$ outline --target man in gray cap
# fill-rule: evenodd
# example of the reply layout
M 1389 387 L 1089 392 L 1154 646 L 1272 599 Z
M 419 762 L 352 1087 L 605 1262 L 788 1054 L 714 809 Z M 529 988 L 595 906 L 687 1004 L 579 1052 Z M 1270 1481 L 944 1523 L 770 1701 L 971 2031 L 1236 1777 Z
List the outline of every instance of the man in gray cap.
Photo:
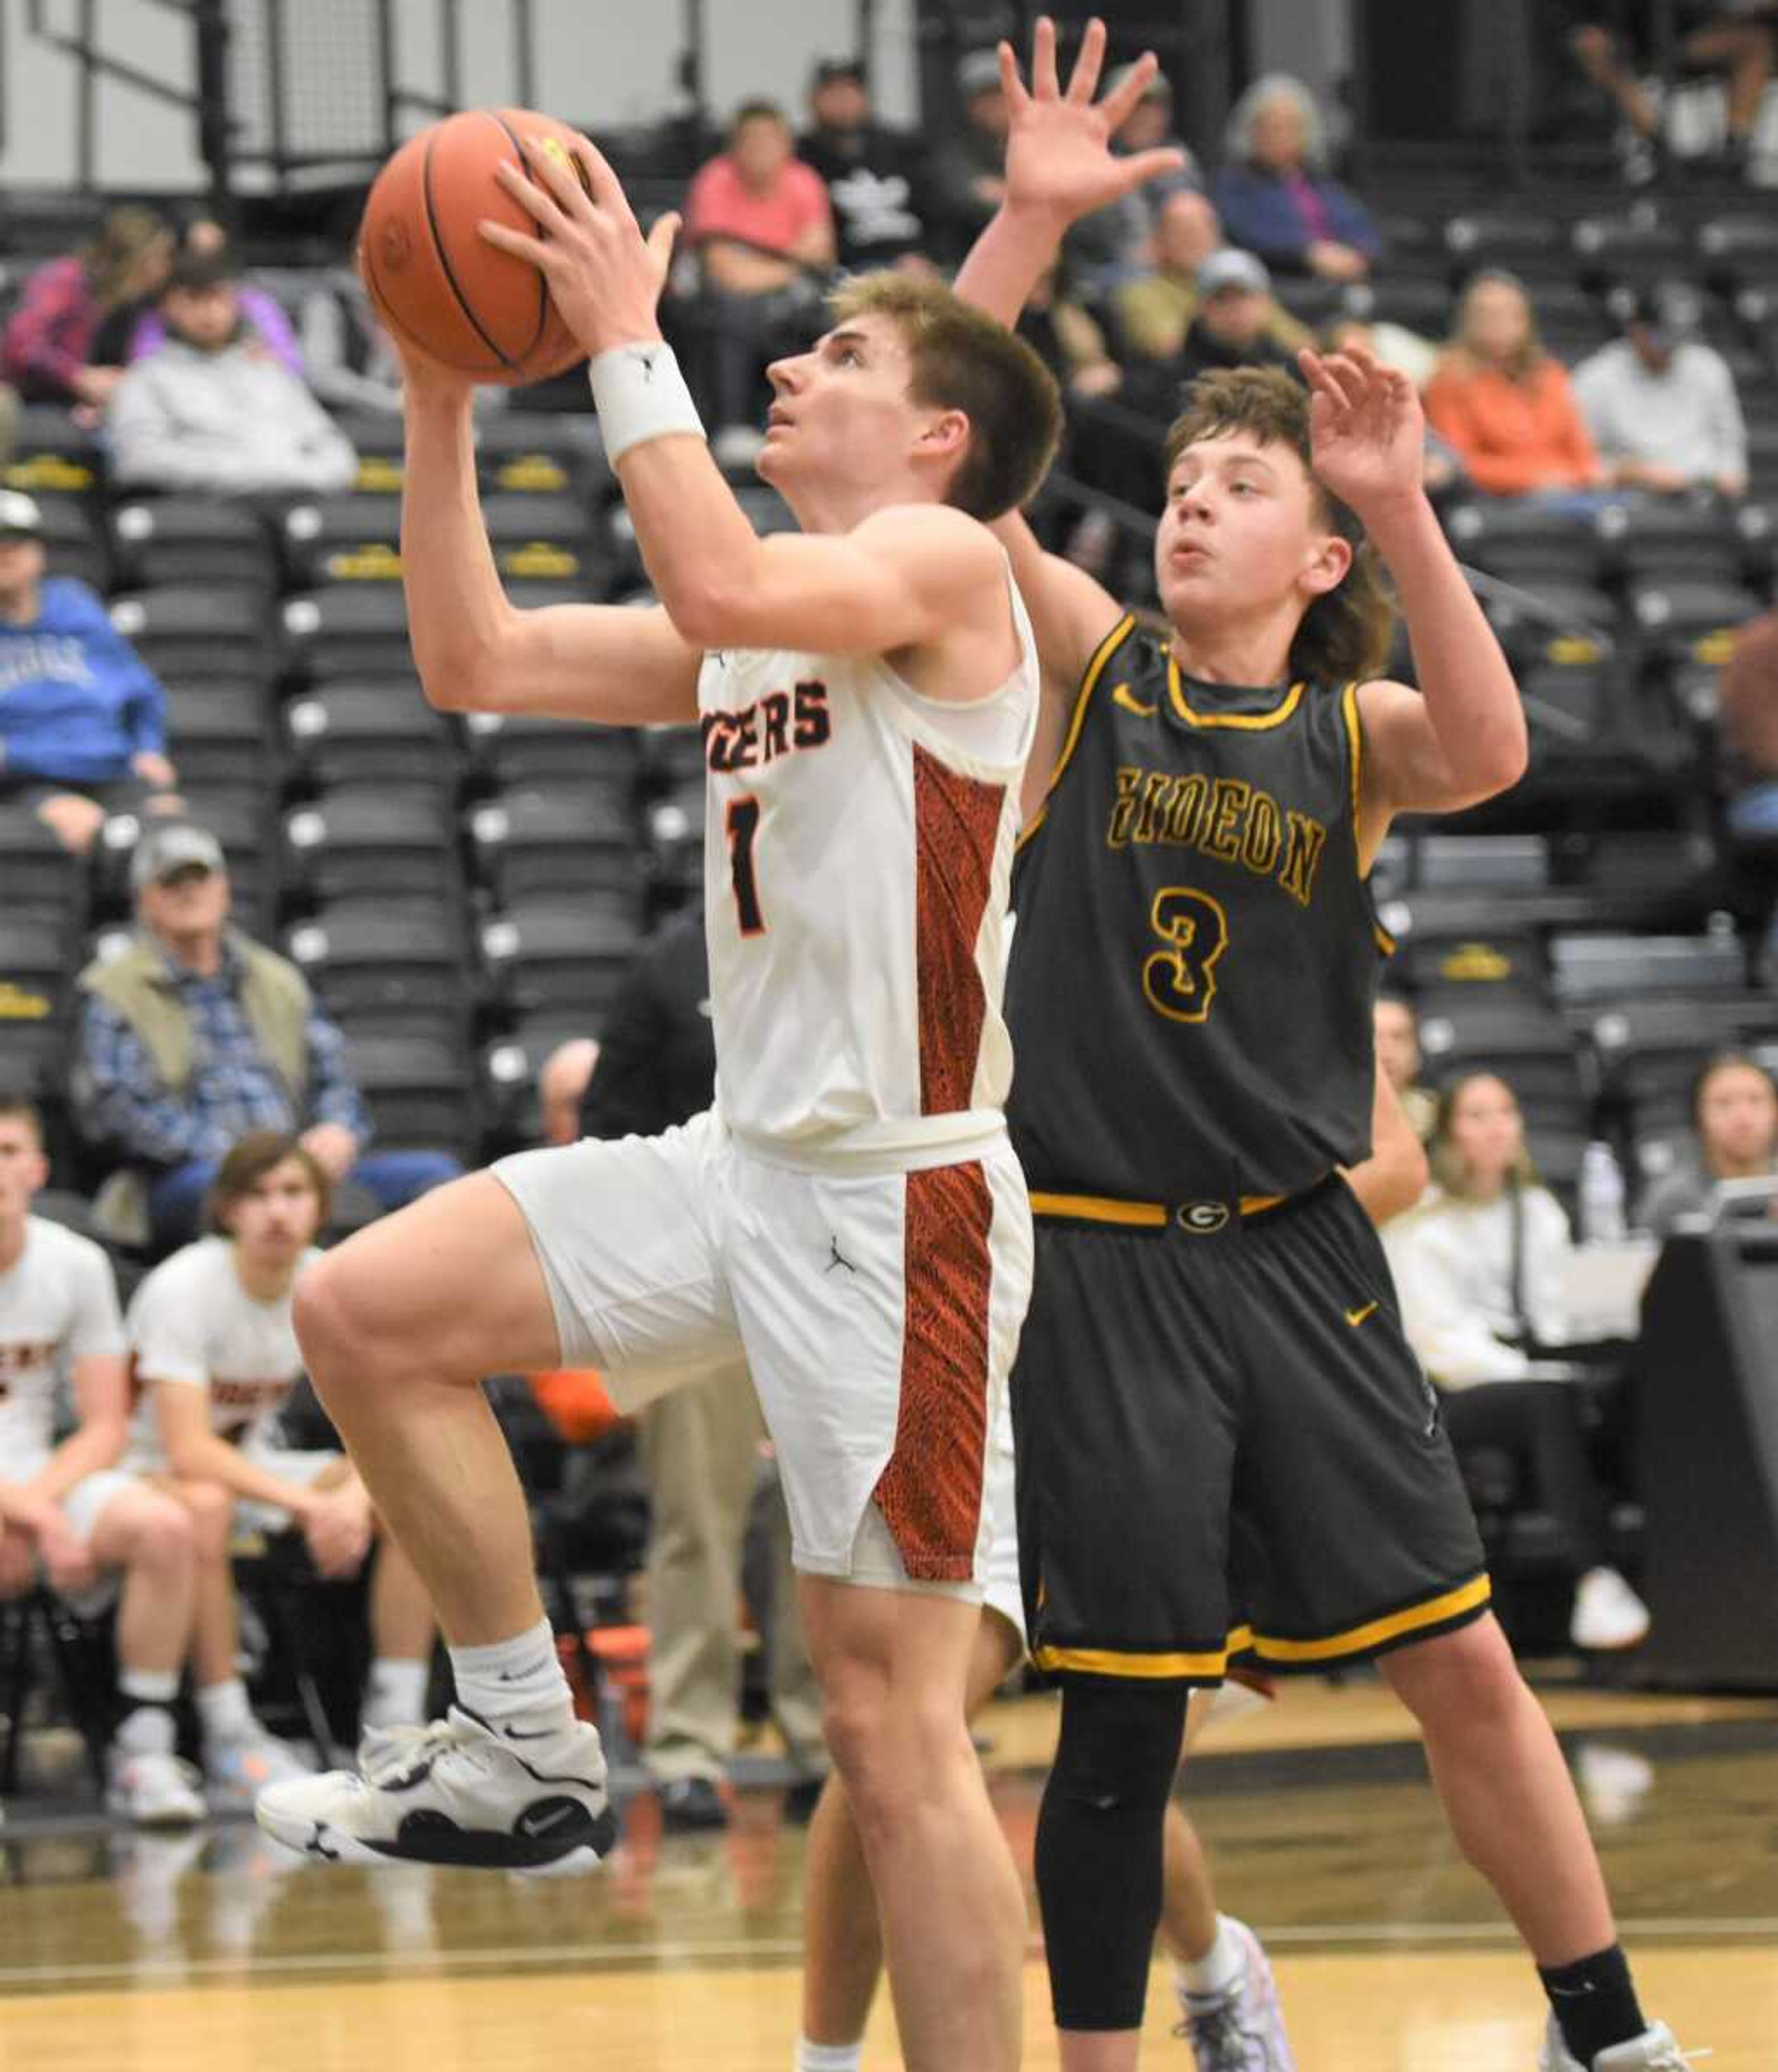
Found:
M 41 510 L 31 496 L 0 489 L 0 803 L 27 806 L 75 853 L 86 852 L 109 812 L 176 808 L 175 774 L 166 753 L 164 693 L 157 679 L 110 623 L 101 602 L 84 583 L 46 575 Z
M 1681 282 L 1649 286 L 1636 294 L 1624 312 L 1622 338 L 1587 358 L 1575 372 L 1575 394 L 1610 484 L 1658 495 L 1711 492 L 1735 500 L 1744 495 L 1747 483 L 1747 433 L 1732 372 L 1722 355 L 1697 336 L 1699 300 L 1694 290 Z
M 1205 371 L 1246 366 L 1279 368 L 1296 376 L 1295 355 L 1279 343 L 1273 331 L 1275 311 L 1270 274 L 1263 262 L 1253 253 L 1225 246 L 1208 256 L 1197 272 L 1199 307 L 1176 362 L 1168 372 L 1181 383 Z
M 130 870 L 138 925 L 135 942 L 117 956 L 95 960 L 80 976 L 82 1018 L 74 1088 L 83 1133 L 113 1149 L 146 1183 L 149 1235 L 158 1249 L 186 1241 L 194 1232 L 201 1202 L 221 1160 L 234 1141 L 253 1129 L 294 1133 L 334 1180 L 352 1178 L 388 1210 L 461 1172 L 458 1161 L 441 1151 L 404 1150 L 364 1155 L 370 1121 L 346 1063 L 344 1036 L 316 1004 L 302 974 L 289 960 L 228 926 L 231 889 L 222 849 L 210 831 L 182 820 L 150 824 L 138 845 Z

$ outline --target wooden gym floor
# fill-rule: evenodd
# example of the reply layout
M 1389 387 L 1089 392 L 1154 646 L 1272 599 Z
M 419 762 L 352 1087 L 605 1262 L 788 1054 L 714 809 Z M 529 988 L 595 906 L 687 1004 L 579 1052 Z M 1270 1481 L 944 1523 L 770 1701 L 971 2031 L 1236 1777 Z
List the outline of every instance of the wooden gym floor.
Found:
M 743 1790 L 725 1834 L 663 1840 L 651 1798 L 630 1802 L 622 1850 L 593 1878 L 547 1883 L 413 1868 L 322 1872 L 273 1855 L 245 1822 L 175 1839 L 132 1837 L 51 1800 L 15 1800 L 0 1835 L 0 2072 L 537 2072 L 559 2066 L 617 2072 L 786 2072 L 796 2025 L 803 1830 L 785 1823 L 778 1791 Z M 1213 1726 L 1195 1758 L 1189 1801 L 1213 1855 L 1223 1906 L 1259 1927 L 1273 1951 L 1300 2072 L 1531 2072 L 1542 1998 L 1482 1888 L 1448 1844 L 1399 1716 L 1373 1684 L 1296 1687 L 1261 1717 Z M 1544 1694 L 1576 1766 L 1648 2002 L 1693 2049 L 1712 2045 L 1711 2072 L 1778 2072 L 1778 1706 L 1551 1691 Z M 1000 1704 L 985 1721 L 997 1806 L 1026 1871 L 1054 1707 L 1030 1697 Z M 1147 2064 L 1189 2067 L 1162 1971 L 1150 1992 Z M 1057 2063 L 1036 1942 L 1026 1972 L 1027 2066 Z M 864 2062 L 875 2072 L 898 2065 L 889 2011 L 879 2003 Z

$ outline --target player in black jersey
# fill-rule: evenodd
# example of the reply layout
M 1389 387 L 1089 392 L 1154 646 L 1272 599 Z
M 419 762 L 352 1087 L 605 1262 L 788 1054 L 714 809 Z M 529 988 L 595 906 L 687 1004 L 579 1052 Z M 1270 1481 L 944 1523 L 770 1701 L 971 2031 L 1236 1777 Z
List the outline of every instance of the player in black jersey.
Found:
M 1010 1115 L 1039 1221 L 1035 1291 L 1013 1383 L 1020 1543 L 1033 1654 L 1063 1680 L 1061 1737 L 1037 1833 L 1037 1870 L 1064 2067 L 1085 2072 L 1134 2066 L 1160 1877 L 1160 1836 L 1189 1687 L 1220 1680 L 1232 1660 L 1287 1673 L 1371 1657 L 1418 1719 L 1453 1834 L 1518 1926 L 1550 1992 L 1547 2072 L 1681 2072 L 1677 2045 L 1639 2011 L 1592 1845 L 1557 1743 L 1493 1618 L 1480 1544 L 1431 1390 L 1406 1343 L 1381 1248 L 1338 1171 L 1365 1156 L 1373 1083 L 1372 1005 L 1382 951 L 1366 879 L 1394 814 L 1457 810 L 1507 788 L 1525 767 L 1526 734 L 1516 685 L 1422 490 L 1423 419 L 1410 384 L 1359 355 L 1301 356 L 1307 393 L 1282 374 L 1243 369 L 1201 379 L 1170 436 L 1156 567 L 1168 631 L 1152 640 L 1084 573 L 1042 552 L 1022 520 L 1001 521 L 1045 667 L 1045 717 L 1029 787 L 1008 1005 L 1018 1059 Z M 1053 27 L 1040 23 L 1030 92 L 1003 47 L 1002 76 L 1012 113 L 1004 203 L 959 279 L 963 296 L 1011 323 L 1072 221 L 1120 191 L 1096 88 L 1103 31 L 1090 30 L 1066 92 L 1057 77 Z M 1391 625 L 1385 566 L 1406 615 L 1419 689 L 1378 676 Z

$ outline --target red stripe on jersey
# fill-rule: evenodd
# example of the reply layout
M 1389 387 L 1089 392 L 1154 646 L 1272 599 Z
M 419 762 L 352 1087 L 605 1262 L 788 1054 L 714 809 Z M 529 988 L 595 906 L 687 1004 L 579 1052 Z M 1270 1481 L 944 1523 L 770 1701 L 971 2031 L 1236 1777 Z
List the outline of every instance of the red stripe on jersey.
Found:
M 970 1105 L 988 1002 L 975 953 L 988 902 L 1006 789 L 958 774 L 918 745 L 914 748 L 917 890 L 917 976 L 922 1115 L 967 1110 Z
M 910 1173 L 905 1177 L 904 1345 L 895 1445 L 873 1494 L 910 1580 L 971 1581 L 982 1506 L 987 1434 L 992 1196 L 982 1166 L 975 1162 Z

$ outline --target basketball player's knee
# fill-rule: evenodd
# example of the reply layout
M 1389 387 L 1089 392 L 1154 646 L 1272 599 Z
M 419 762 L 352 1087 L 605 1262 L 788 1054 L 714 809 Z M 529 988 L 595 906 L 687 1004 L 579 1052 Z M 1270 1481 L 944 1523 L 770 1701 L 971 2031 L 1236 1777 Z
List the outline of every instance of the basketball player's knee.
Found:
M 144 1511 L 131 1538 L 129 1565 L 141 1567 L 163 1581 L 187 1573 L 195 1561 L 199 1534 L 197 1520 L 186 1507 L 171 1499 L 157 1497 Z
M 1507 1725 L 1524 1701 L 1525 1687 L 1511 1651 L 1496 1621 L 1485 1618 L 1461 1629 L 1387 1656 L 1382 1664 L 1386 1679 L 1425 1726 L 1460 1725 L 1468 1731 L 1489 1731 Z
M 886 1694 L 873 1702 L 867 1695 L 829 1697 L 823 1712 L 823 1735 L 836 1767 L 844 1783 L 861 1833 L 901 1821 L 918 1803 L 930 1803 L 951 1766 L 975 1761 L 966 1724 L 955 1704 L 911 1695 L 897 1699 Z
M 342 1392 L 365 1379 L 377 1363 L 380 1338 L 369 1291 L 352 1262 L 336 1256 L 317 1260 L 305 1272 L 294 1289 L 292 1317 L 294 1330 L 316 1391 L 324 1403 L 337 1402 Z
M 234 1501 L 230 1493 L 218 1484 L 193 1482 L 183 1486 L 180 1501 L 189 1518 L 195 1550 L 200 1559 L 215 1559 L 227 1554 L 232 1528 Z

